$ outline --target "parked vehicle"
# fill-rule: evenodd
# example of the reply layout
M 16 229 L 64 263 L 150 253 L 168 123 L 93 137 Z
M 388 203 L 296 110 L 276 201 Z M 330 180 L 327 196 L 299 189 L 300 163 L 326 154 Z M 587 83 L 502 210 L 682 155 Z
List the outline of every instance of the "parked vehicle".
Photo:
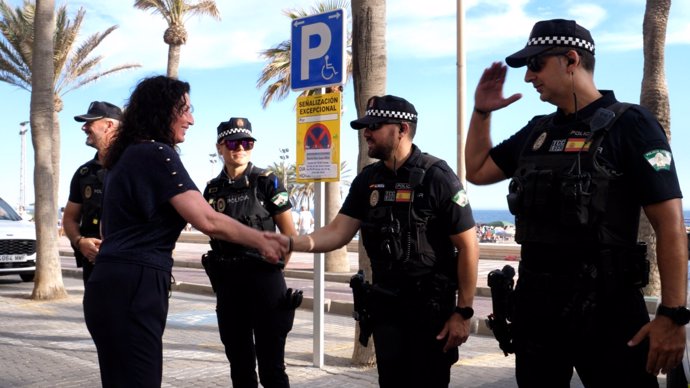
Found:
M 35 225 L 31 222 L 23 220 L 21 216 L 6 202 L 0 197 L 0 275 L 19 275 L 23 281 L 29 282 L 34 280 L 36 260 L 36 238 Z

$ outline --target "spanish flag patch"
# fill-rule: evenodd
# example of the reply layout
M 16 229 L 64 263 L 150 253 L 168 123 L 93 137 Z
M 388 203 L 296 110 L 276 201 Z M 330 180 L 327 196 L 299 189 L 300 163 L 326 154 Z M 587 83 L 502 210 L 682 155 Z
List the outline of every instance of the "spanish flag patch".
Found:
M 412 190 L 397 190 L 396 193 L 395 202 L 410 202 L 411 198 Z
M 586 138 L 568 138 L 564 151 L 565 152 L 573 152 L 588 151 L 590 145 L 590 141 L 586 141 Z

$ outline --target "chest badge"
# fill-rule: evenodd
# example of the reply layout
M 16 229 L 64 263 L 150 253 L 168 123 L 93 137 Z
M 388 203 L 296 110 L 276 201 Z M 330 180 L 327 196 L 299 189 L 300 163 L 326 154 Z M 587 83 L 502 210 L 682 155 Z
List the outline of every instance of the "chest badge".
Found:
M 539 136 L 535 141 L 532 147 L 532 150 L 535 151 L 539 149 L 544 143 L 545 140 L 547 136 L 547 132 L 544 132 L 539 135 Z
M 378 204 L 379 200 L 379 194 L 378 190 L 373 190 L 370 195 L 369 202 L 371 207 L 375 207 Z
M 87 185 L 84 189 L 84 197 L 85 199 L 89 199 L 92 197 L 93 191 L 91 186 L 89 185 Z
M 219 198 L 216 203 L 216 210 L 219 212 L 223 213 L 226 207 L 226 202 L 224 198 Z

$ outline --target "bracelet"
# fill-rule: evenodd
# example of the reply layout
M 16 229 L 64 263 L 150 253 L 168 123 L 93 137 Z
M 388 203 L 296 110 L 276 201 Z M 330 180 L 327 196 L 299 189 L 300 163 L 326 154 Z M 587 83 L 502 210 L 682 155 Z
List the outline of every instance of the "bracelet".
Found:
M 74 245 L 77 249 L 79 248 L 79 244 L 82 239 L 85 238 L 83 235 L 79 235 L 75 241 Z
M 289 239 L 288 244 L 288 253 L 289 253 L 293 252 L 293 240 L 292 236 L 288 236 Z
M 485 119 L 489 116 L 491 112 L 489 111 L 485 111 L 481 110 L 476 107 L 475 106 L 474 111 L 477 113 L 481 115 Z

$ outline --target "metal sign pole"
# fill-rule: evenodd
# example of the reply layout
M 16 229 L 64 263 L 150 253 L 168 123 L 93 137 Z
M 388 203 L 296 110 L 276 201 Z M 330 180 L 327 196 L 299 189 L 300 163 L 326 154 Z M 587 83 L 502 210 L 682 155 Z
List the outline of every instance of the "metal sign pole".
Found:
M 320 368 L 324 365 L 324 306 L 325 302 L 324 295 L 324 253 L 314 253 L 314 263 L 313 280 L 314 284 L 313 307 L 313 366 Z M 315 229 L 324 226 L 324 209 L 323 204 L 324 182 L 315 182 L 314 206 L 315 212 Z

